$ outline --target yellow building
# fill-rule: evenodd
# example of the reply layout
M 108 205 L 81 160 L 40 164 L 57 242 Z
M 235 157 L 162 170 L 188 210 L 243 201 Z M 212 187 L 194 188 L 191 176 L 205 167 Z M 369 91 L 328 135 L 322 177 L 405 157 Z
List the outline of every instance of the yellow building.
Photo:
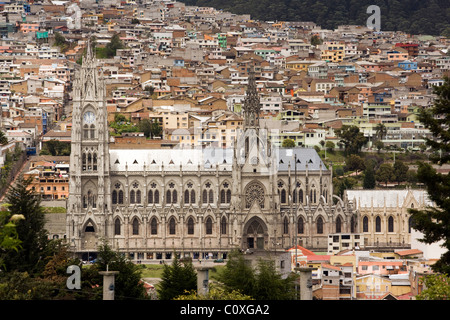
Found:
M 308 72 L 308 67 L 318 62 L 320 62 L 316 60 L 292 60 L 294 61 L 290 61 L 286 62 L 286 67 L 287 69 L 291 69 L 297 71 L 303 71 Z
M 342 43 L 334 41 L 332 42 L 325 42 L 324 46 L 326 47 L 321 51 L 321 59 L 325 61 L 332 62 L 342 62 L 345 56 L 345 43 Z
M 377 300 L 383 297 L 387 293 L 391 292 L 391 281 L 387 278 L 379 275 L 369 274 L 361 277 L 357 277 L 355 281 L 356 285 L 356 298 L 359 300 Z

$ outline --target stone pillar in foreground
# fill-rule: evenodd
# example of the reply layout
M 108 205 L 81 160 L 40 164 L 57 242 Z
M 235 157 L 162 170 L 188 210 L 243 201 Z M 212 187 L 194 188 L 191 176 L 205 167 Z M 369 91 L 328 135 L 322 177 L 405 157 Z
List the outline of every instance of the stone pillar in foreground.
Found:
M 106 270 L 108 271 L 100 271 L 99 274 L 104 276 L 103 277 L 103 300 L 114 300 L 115 286 L 115 275 L 119 274 L 119 271 L 110 271 Z

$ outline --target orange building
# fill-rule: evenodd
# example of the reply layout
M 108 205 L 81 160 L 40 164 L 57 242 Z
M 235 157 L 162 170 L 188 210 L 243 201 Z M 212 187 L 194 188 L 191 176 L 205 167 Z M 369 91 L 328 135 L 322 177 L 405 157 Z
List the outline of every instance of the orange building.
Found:
M 41 194 L 42 198 L 45 200 L 67 199 L 69 195 L 69 168 L 70 156 L 35 156 L 30 158 L 30 170 L 24 174 L 24 178 L 33 177 L 33 181 L 30 185 L 29 188 Z

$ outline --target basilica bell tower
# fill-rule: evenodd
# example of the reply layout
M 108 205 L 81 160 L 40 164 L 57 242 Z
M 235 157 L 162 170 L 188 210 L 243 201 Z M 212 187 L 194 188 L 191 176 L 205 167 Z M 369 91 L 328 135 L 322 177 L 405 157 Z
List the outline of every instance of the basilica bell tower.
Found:
M 108 215 L 111 207 L 109 168 L 109 135 L 107 123 L 107 114 L 105 94 L 105 84 L 97 63 L 90 41 L 88 41 L 86 53 L 81 66 L 76 72 L 74 83 L 73 99 L 70 167 L 69 195 L 66 226 L 69 245 L 71 249 L 82 255 L 84 260 L 89 254 L 96 251 L 101 239 L 108 239 L 109 219 Z

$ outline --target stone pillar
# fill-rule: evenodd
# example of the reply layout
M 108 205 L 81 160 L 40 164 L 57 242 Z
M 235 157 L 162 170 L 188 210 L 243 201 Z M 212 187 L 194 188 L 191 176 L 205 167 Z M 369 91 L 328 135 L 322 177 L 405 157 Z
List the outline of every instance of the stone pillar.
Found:
M 197 271 L 197 291 L 199 295 L 204 295 L 208 294 L 209 290 L 209 271 L 210 267 L 199 265 L 201 266 L 196 267 Z
M 312 272 L 313 268 L 305 267 L 299 267 L 294 269 L 299 273 L 300 277 L 300 300 L 312 300 Z
M 119 271 L 110 271 L 106 270 L 108 271 L 100 271 L 99 274 L 104 276 L 103 277 L 103 300 L 114 300 L 115 284 L 115 275 L 119 273 Z

